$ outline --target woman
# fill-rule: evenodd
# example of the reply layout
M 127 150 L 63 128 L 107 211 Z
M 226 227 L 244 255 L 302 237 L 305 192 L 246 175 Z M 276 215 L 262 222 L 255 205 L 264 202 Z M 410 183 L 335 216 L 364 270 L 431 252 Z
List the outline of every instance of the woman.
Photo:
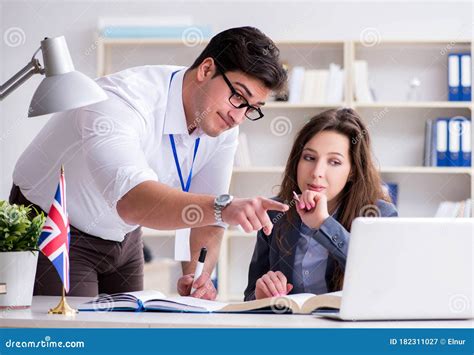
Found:
M 357 217 L 376 214 L 381 217 L 398 216 L 396 209 L 383 189 L 381 178 L 373 162 L 369 134 L 359 115 L 354 110 L 342 108 L 326 111 L 312 118 L 298 133 L 287 162 L 285 172 L 280 191 L 276 199 L 282 202 L 290 203 L 291 209 L 286 213 L 269 213 L 274 225 L 272 233 L 268 236 L 259 231 L 254 253 L 250 264 L 248 285 L 245 291 L 245 300 L 250 300 L 285 295 L 289 293 L 313 293 L 318 294 L 341 290 L 352 221 Z

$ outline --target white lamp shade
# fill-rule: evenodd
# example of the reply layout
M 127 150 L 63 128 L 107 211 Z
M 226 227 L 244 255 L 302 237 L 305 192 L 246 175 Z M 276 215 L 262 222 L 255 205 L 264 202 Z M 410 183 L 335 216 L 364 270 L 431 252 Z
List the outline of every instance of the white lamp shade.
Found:
M 74 71 L 63 74 L 50 76 L 44 78 L 36 90 L 31 101 L 29 110 L 28 117 L 34 117 L 52 113 L 64 111 L 96 103 L 107 99 L 106 93 L 91 79 L 85 75 L 77 71 Z

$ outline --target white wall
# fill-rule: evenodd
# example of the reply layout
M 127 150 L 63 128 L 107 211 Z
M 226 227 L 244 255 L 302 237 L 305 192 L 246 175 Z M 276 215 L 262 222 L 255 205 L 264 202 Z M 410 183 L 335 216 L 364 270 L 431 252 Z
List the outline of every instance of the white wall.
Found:
M 0 82 L 4 82 L 27 62 L 39 45 L 39 41 L 46 36 L 65 35 L 76 67 L 87 75 L 94 77 L 96 72 L 96 53 L 94 49 L 94 34 L 99 16 L 146 16 L 189 15 L 193 17 L 196 24 L 210 24 L 215 32 L 235 26 L 250 25 L 258 27 L 275 40 L 288 39 L 358 39 L 365 28 L 375 28 L 382 39 L 461 39 L 471 38 L 473 18 L 471 1 L 456 2 L 452 1 L 434 2 L 384 2 L 380 1 L 366 2 L 351 1 L 327 2 L 263 1 L 259 2 L 209 1 L 74 1 L 0 1 L 0 32 L 2 40 L 0 46 Z M 42 78 L 34 77 L 0 104 L 0 199 L 7 198 L 11 183 L 11 174 L 17 158 L 46 121 L 47 117 L 31 119 L 25 117 L 32 94 Z M 12 47 L 6 36 L 13 27 L 20 28 L 20 44 Z

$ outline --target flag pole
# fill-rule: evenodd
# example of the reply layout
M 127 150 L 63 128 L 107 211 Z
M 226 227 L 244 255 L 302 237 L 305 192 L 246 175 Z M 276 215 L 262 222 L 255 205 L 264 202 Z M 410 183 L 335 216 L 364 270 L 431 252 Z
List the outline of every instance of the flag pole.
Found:
M 62 296 L 60 301 L 58 305 L 48 311 L 48 314 L 59 314 L 69 316 L 75 315 L 78 311 L 70 306 L 67 302 L 66 297 L 66 293 L 64 284 L 62 284 Z M 61 165 L 61 176 L 65 175 L 64 174 L 64 165 Z
M 67 302 L 65 295 L 65 289 L 63 285 L 62 290 L 62 295 L 61 299 L 59 303 L 56 307 L 49 310 L 48 314 L 60 314 L 69 316 L 74 315 L 79 312 L 78 311 L 70 306 Z

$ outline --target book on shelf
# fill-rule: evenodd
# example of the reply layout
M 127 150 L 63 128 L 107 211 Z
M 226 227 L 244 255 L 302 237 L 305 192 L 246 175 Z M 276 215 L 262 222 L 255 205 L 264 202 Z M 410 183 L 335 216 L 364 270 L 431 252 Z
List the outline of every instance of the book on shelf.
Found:
M 78 306 L 79 311 L 100 311 L 169 312 L 210 313 L 277 313 L 310 314 L 317 309 L 326 308 L 335 309 L 339 309 L 341 303 L 342 291 L 318 295 L 306 293 L 289 295 L 244 302 L 235 302 L 229 303 L 206 300 L 185 296 L 167 297 L 159 291 L 148 290 L 144 291 L 131 292 L 100 296 Z
M 326 99 L 327 103 L 336 104 L 344 101 L 344 71 L 338 64 L 331 63 L 329 67 L 329 71 L 327 91 Z
M 296 66 L 290 70 L 288 90 L 289 94 L 289 103 L 322 104 L 336 104 L 343 101 L 344 83 L 344 71 L 338 64 L 330 63 L 329 70 L 323 69 L 307 69 L 301 66 Z
M 355 98 L 358 102 L 369 103 L 374 102 L 374 97 L 372 92 L 370 89 L 369 82 L 368 65 L 367 61 L 361 60 L 355 60 L 354 63 L 354 67 L 353 71 L 354 77 L 354 92 Z
M 305 72 L 305 68 L 301 66 L 295 66 L 290 70 L 288 86 L 289 97 L 288 100 L 289 103 L 299 103 L 302 101 L 303 93 L 303 87 Z
M 304 76 L 303 87 L 303 93 L 302 102 L 305 103 L 322 104 L 326 102 L 326 88 L 328 83 L 329 71 L 325 70 L 316 70 L 313 69 L 309 70 L 305 70 Z
M 453 218 L 468 218 L 472 217 L 472 203 L 471 199 L 460 201 L 444 201 L 440 203 L 436 212 L 435 217 L 439 217 L 444 218 L 444 217 Z
M 464 117 L 460 116 L 456 116 L 451 118 L 439 118 L 425 121 L 425 134 L 423 166 L 451 167 L 471 167 L 472 148 L 471 143 L 471 121 Z

